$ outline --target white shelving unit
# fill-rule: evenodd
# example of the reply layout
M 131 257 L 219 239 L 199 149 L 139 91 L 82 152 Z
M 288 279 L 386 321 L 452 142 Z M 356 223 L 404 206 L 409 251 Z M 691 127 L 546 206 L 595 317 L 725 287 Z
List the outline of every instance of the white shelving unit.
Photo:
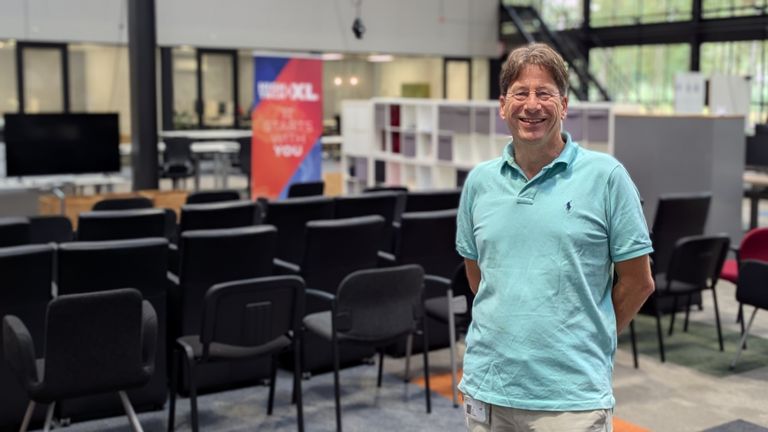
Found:
M 453 188 L 461 185 L 469 171 L 478 163 L 497 157 L 510 139 L 506 124 L 499 116 L 499 105 L 497 101 L 474 101 L 462 102 L 428 99 L 390 98 L 376 98 L 369 100 L 350 100 L 342 102 L 342 169 L 345 176 L 344 193 L 356 193 L 369 186 L 380 185 L 403 185 L 413 190 Z M 612 153 L 613 120 L 618 107 L 609 103 L 576 103 L 569 106 L 569 113 L 564 125 L 584 147 Z M 621 112 L 636 112 L 635 107 L 621 106 Z

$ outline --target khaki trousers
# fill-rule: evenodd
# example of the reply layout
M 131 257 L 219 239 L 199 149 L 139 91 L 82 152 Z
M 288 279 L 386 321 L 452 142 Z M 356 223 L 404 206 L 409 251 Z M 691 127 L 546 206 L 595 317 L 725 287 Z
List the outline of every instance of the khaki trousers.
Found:
M 486 423 L 480 423 L 466 416 L 468 432 L 612 432 L 612 410 L 605 409 L 590 411 L 572 411 L 568 412 L 548 411 L 532 411 L 486 404 L 490 421 Z

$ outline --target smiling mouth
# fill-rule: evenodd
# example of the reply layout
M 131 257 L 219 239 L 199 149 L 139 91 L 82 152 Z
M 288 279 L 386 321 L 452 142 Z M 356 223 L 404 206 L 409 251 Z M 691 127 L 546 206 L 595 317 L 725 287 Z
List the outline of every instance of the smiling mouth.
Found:
M 546 120 L 544 119 L 538 119 L 524 118 L 520 118 L 519 120 L 524 123 L 531 124 L 537 124 L 542 123 Z

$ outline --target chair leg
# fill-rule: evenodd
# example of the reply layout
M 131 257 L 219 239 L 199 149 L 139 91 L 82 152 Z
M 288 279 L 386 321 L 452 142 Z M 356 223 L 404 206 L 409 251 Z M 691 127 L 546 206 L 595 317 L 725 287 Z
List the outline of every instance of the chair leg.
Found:
M 409 382 L 410 374 L 410 360 L 412 352 L 413 338 L 412 334 L 408 334 L 406 341 L 405 364 L 405 371 L 404 382 Z
M 673 296 L 673 304 L 671 314 L 671 319 L 669 327 L 668 334 L 670 336 L 673 334 L 675 318 L 676 316 L 678 302 L 677 300 L 677 296 Z
M 448 302 L 449 302 L 448 307 L 449 308 L 448 319 L 449 339 L 450 351 L 449 360 L 450 358 L 451 374 L 452 401 L 454 408 L 458 407 L 458 401 L 457 378 L 456 343 L 455 318 L 452 307 L 451 300 L 453 298 L 452 291 L 449 291 Z
M 301 360 L 301 345 L 298 340 L 294 340 L 294 371 L 293 400 L 296 404 L 298 429 L 299 432 L 304 432 L 303 405 L 301 382 L 302 381 Z
M 272 415 L 273 411 L 274 397 L 276 380 L 277 368 L 277 360 L 275 356 L 271 356 L 270 373 L 270 385 L 268 399 L 267 415 Z
M 48 407 L 47 409 L 44 426 L 43 431 L 46 432 L 50 432 L 53 418 L 54 410 L 56 403 L 57 402 L 52 402 Z
M 758 309 L 756 306 L 755 308 L 746 327 L 746 328 L 742 335 L 737 352 L 733 360 L 730 365 L 730 369 L 735 369 L 737 362 L 738 362 L 746 344 L 747 336 L 748 338 L 748 333 L 754 321 Z M 742 316 L 742 322 L 743 320 L 743 314 Z
M 739 302 L 739 307 L 737 317 L 737 321 L 740 325 L 741 334 L 742 336 L 745 332 L 744 315 L 743 308 L 743 304 Z M 743 349 L 747 349 L 747 344 L 745 338 L 743 345 Z
M 196 388 L 195 362 L 192 353 L 187 352 L 186 358 L 187 362 L 189 379 L 189 387 L 190 409 L 192 432 L 199 432 L 198 414 L 198 410 Z
M 176 349 L 172 349 L 172 357 L 170 362 L 171 382 L 169 398 L 168 432 L 172 432 L 175 428 L 175 416 L 176 400 L 178 389 L 179 376 L 181 367 L 180 352 Z
M 632 348 L 633 360 L 634 368 L 637 369 L 639 368 L 638 354 L 636 337 L 636 333 L 635 329 L 634 320 L 632 320 L 629 325 L 630 327 L 630 337 Z
M 718 338 L 719 345 L 720 351 L 724 351 L 724 346 L 719 313 L 718 304 L 715 287 L 711 287 L 712 291 L 714 308 L 716 323 Z
M 143 430 L 136 414 L 125 391 L 119 391 L 118 393 L 119 395 L 133 432 L 143 432 Z
M 661 362 L 664 363 L 665 361 L 665 355 L 663 339 L 663 334 L 661 322 L 661 314 L 658 303 L 658 299 L 654 299 L 654 303 L 656 319 L 657 334 L 659 346 L 660 356 Z
M 338 342 L 334 334 L 332 342 L 334 377 L 334 387 L 335 409 L 337 432 L 342 432 L 342 422 L 340 400 L 340 384 L 339 379 L 340 359 Z
M 377 387 L 381 388 L 382 383 L 383 368 L 384 358 L 384 353 L 383 349 L 379 351 L 379 362 L 378 366 Z
M 30 400 L 28 405 L 20 428 L 20 432 L 26 432 L 27 430 L 36 406 L 36 401 Z
M 686 311 L 684 323 L 684 327 L 683 331 L 687 333 L 688 332 L 690 311 L 692 300 L 692 294 L 687 295 Z
M 424 345 L 423 354 L 423 364 L 425 384 L 426 412 L 431 414 L 431 393 L 429 377 L 430 373 L 429 366 L 429 361 L 428 338 L 426 325 L 425 318 L 422 318 L 422 329 L 423 347 Z

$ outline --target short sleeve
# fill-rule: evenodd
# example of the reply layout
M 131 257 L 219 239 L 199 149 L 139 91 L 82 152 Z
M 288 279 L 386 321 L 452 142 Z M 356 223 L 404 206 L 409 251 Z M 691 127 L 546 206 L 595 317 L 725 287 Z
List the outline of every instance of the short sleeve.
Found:
M 639 194 L 627 171 L 622 165 L 618 165 L 612 171 L 608 180 L 606 201 L 609 230 L 609 245 L 612 262 L 619 262 L 649 254 L 653 251 L 647 224 L 643 212 Z
M 473 171 L 467 176 L 462 192 L 457 217 L 456 250 L 462 257 L 473 260 L 478 260 L 478 253 L 474 233 L 474 226 L 472 214 L 473 203 L 475 194 L 475 189 L 473 186 Z

